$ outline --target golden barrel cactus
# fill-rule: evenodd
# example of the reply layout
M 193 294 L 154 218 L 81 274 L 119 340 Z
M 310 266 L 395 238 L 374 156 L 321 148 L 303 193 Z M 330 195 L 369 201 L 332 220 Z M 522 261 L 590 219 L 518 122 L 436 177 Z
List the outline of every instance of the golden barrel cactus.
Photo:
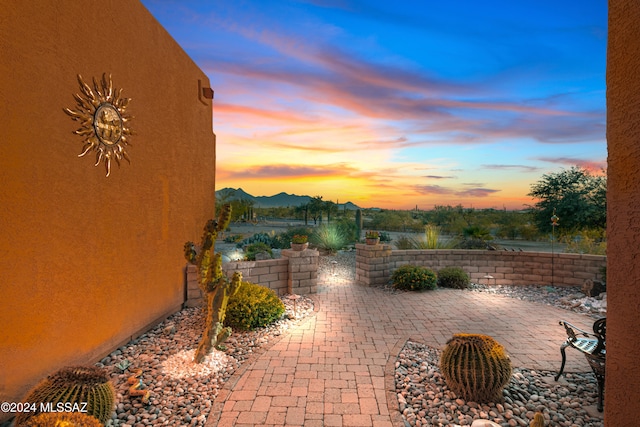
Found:
M 95 366 L 78 366 L 64 368 L 49 376 L 36 386 L 22 402 L 36 405 L 35 412 L 23 412 L 16 415 L 15 426 L 23 426 L 33 416 L 48 406 L 48 411 L 84 412 L 98 419 L 103 425 L 110 418 L 115 406 L 115 391 L 108 374 L 105 370 Z
M 25 427 L 101 427 L 104 425 L 98 419 L 94 417 L 81 412 L 63 412 L 61 413 L 42 413 L 29 419 L 30 420 L 26 422 Z
M 462 334 L 455 334 L 447 343 L 440 360 L 440 368 L 447 384 L 452 391 L 467 401 L 486 402 L 501 400 L 502 389 L 509 383 L 512 372 L 511 362 L 503 346 L 489 336 L 477 334 Z

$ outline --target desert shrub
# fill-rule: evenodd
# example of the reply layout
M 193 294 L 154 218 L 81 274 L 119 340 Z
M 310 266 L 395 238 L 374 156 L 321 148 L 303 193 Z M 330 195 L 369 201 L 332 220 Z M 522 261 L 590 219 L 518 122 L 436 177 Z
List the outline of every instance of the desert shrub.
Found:
M 473 238 L 469 239 L 465 238 L 456 243 L 456 249 L 481 249 L 485 250 L 489 248 L 490 245 L 485 240 Z
M 442 287 L 460 289 L 466 289 L 470 283 L 470 279 L 468 275 L 462 268 L 458 267 L 446 267 L 437 272 L 437 278 L 438 276 L 437 283 L 438 287 Z
M 245 251 L 245 255 L 247 260 L 254 261 L 256 260 L 256 254 L 258 253 L 265 252 L 272 256 L 272 251 L 270 247 L 266 244 L 261 242 L 256 242 L 258 243 L 253 243 L 248 246 Z
M 575 235 L 570 236 L 566 236 L 560 241 L 566 244 L 564 251 L 568 253 L 574 253 L 600 255 L 606 255 L 606 235 L 604 230 L 596 230 L 590 229 L 588 230 L 583 230 Z
M 437 276 L 433 271 L 427 268 L 413 265 L 404 265 L 394 271 L 391 276 L 391 282 L 393 287 L 397 289 L 408 290 L 414 290 L 435 289 L 437 286 Z
M 242 241 L 243 239 L 242 235 L 240 234 L 236 234 L 234 235 L 230 235 L 224 238 L 224 242 L 227 243 L 238 243 Z
M 478 226 L 470 226 L 465 228 L 464 228 L 462 232 L 463 236 L 467 239 L 474 240 L 482 240 L 486 241 L 489 240 L 493 240 L 493 236 L 491 234 L 489 229 L 484 227 Z
M 416 249 L 415 244 L 415 239 L 413 239 L 405 235 L 403 235 L 396 239 L 394 243 L 397 249 L 402 250 L 407 250 Z
M 458 245 L 458 239 L 448 239 L 438 240 L 439 235 L 436 235 L 434 241 L 434 235 L 426 232 L 424 239 L 419 237 L 410 237 L 404 235 L 395 240 L 395 246 L 400 250 L 427 249 L 452 249 Z
M 327 225 L 321 225 L 315 229 L 310 238 L 310 242 L 319 248 L 327 250 L 331 252 L 335 252 L 344 247 L 347 243 L 347 239 L 340 228 L 332 224 Z
M 351 218 L 341 218 L 334 221 L 330 224 L 337 226 L 341 232 L 344 236 L 347 244 L 357 242 L 358 238 L 359 231 L 356 222 Z
M 243 330 L 250 330 L 268 325 L 279 319 L 285 313 L 285 306 L 272 289 L 249 282 L 243 282 L 238 292 L 229 299 L 226 313 L 225 324 L 233 328 Z
M 379 237 L 381 242 L 391 242 L 392 240 L 392 239 L 389 233 L 384 231 L 383 231 L 379 233 Z
M 308 236 L 312 234 L 313 229 L 309 227 L 292 227 L 281 233 L 274 235 L 271 244 L 272 248 L 282 249 L 286 249 L 290 247 L 290 244 L 294 235 L 306 235 Z

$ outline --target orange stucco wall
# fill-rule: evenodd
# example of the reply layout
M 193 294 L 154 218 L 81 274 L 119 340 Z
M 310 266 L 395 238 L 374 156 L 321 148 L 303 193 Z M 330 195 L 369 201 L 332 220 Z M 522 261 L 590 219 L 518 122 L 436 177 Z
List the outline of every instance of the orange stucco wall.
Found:
M 208 78 L 139 2 L 130 0 L 18 1 L 3 2 L 0 12 L 0 401 L 16 401 L 44 376 L 65 365 L 93 362 L 163 317 L 179 309 L 184 299 L 183 242 L 200 238 L 202 226 L 214 211 L 215 141 L 211 126 L 211 102 L 198 97 L 198 80 L 209 87 Z M 87 82 L 105 72 L 112 74 L 114 85 L 132 99 L 126 111 L 136 117 L 129 123 L 135 133 L 128 151 L 132 164 L 113 165 L 111 176 L 107 178 L 102 164 L 94 168 L 95 154 L 80 158 L 82 138 L 71 133 L 80 126 L 62 111 L 64 107 L 75 108 L 73 94 L 81 92 L 75 76 L 80 73 Z
M 637 425 L 640 408 L 640 364 L 638 360 L 640 345 L 638 334 L 640 327 L 640 76 L 640 3 L 636 0 L 609 0 L 609 29 L 607 67 L 608 211 L 608 251 L 607 281 L 609 309 L 607 319 L 607 347 L 605 401 L 605 425 L 613 427 Z
M 640 365 L 638 358 L 640 343 L 637 336 L 640 328 L 640 92 L 640 4 L 637 0 L 609 0 L 609 35 L 607 53 L 607 139 L 609 151 L 608 165 L 607 214 L 607 282 L 609 309 L 607 315 L 607 357 L 605 395 L 605 426 L 626 426 L 637 425 L 640 411 Z

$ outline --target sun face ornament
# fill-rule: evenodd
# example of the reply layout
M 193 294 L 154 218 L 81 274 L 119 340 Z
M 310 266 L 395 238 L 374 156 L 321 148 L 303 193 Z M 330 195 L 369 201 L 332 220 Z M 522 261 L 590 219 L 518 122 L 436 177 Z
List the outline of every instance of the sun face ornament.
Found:
M 113 159 L 120 167 L 120 160 L 124 159 L 130 163 L 130 159 L 125 147 L 130 146 L 129 137 L 133 133 L 127 124 L 133 117 L 124 113 L 131 99 L 122 96 L 122 89 L 117 90 L 113 87 L 111 75 L 107 77 L 105 72 L 99 84 L 93 77 L 93 88 L 84 82 L 81 75 L 77 76 L 80 87 L 81 93 L 73 95 L 76 101 L 76 109 L 63 108 L 64 112 L 70 116 L 73 120 L 81 122 L 80 128 L 74 131 L 74 134 L 84 137 L 82 152 L 77 157 L 82 157 L 93 150 L 96 154 L 96 162 L 94 166 L 104 162 L 107 178 L 111 172 L 111 163 Z

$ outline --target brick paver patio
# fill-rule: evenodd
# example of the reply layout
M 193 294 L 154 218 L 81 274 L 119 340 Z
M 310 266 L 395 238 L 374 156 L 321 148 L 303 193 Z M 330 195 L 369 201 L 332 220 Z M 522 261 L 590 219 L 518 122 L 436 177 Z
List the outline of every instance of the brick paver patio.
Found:
M 522 301 L 502 296 L 445 289 L 419 293 L 389 293 L 377 288 L 365 288 L 334 277 L 320 277 L 316 302 L 316 314 L 241 368 L 225 385 L 216 399 L 215 406 L 207 421 L 207 427 L 290 426 L 321 427 L 403 427 L 395 399 L 394 370 L 395 359 L 405 342 L 410 339 L 442 349 L 447 341 L 456 332 L 481 333 L 490 335 L 506 347 L 514 366 L 545 370 L 558 370 L 560 362 L 559 346 L 566 337 L 557 320 L 563 319 L 588 328 L 594 319 L 550 306 Z M 586 361 L 577 353 L 568 351 L 567 371 L 591 372 Z

